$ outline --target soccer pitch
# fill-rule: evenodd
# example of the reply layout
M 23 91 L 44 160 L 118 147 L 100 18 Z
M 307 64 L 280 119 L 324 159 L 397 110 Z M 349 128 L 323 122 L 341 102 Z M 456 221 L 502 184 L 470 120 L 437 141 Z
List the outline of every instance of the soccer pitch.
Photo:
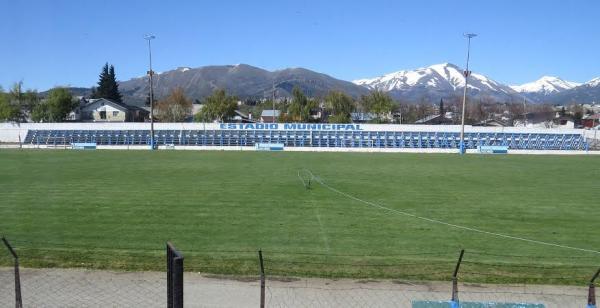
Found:
M 600 231 L 600 203 L 597 198 L 600 156 L 505 156 L 426 154 L 256 152 L 2 150 L 0 154 L 0 233 L 8 238 L 18 250 L 22 265 L 37 267 L 81 267 L 126 270 L 164 270 L 164 242 L 170 240 L 185 254 L 186 270 L 215 274 L 254 275 L 258 272 L 257 249 L 264 250 L 266 271 L 269 275 L 442 280 L 450 278 L 460 249 L 466 249 L 461 275 L 463 281 L 585 284 L 600 263 Z M 491 233 L 590 250 L 585 251 L 498 236 Z M 310 190 L 304 187 L 308 172 L 300 170 L 309 170 L 318 178 L 311 180 Z M 0 265 L 8 265 L 10 261 L 0 250 Z M 482 233 L 448 224 L 489 232 Z M 416 215 L 436 222 L 416 218 L 408 215 Z

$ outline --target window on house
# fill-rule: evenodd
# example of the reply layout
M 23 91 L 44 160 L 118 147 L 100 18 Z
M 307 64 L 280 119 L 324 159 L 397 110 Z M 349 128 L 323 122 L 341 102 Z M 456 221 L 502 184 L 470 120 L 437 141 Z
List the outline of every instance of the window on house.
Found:
M 112 113 L 113 117 L 114 117 L 118 116 L 119 112 L 120 111 L 113 111 L 113 115 Z
M 106 111 L 101 111 L 99 112 L 100 118 L 101 119 L 106 119 Z

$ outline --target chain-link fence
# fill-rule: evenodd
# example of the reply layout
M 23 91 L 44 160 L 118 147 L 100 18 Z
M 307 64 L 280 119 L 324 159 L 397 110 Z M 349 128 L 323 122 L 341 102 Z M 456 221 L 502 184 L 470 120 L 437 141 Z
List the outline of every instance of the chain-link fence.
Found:
M 266 307 L 429 307 L 417 306 L 418 302 L 450 302 L 453 293 L 452 276 L 457 260 L 440 260 L 428 263 L 391 260 L 386 256 L 371 256 L 365 260 L 364 256 L 299 253 L 262 251 L 265 280 L 264 302 Z M 545 263 L 556 260 L 536 260 L 529 265 L 520 260 L 517 267 L 522 273 L 515 273 L 515 268 L 502 270 L 515 264 L 488 263 L 486 257 L 513 259 L 526 257 L 517 255 L 492 255 L 482 252 L 466 253 L 458 273 L 457 296 L 461 303 L 471 302 L 480 305 L 471 307 L 586 307 L 588 300 L 588 289 L 587 284 L 593 273 L 593 266 L 573 267 L 566 271 L 558 265 L 554 267 Z M 256 257 L 254 275 L 240 276 L 206 274 L 219 269 L 206 260 L 208 264 L 200 265 L 196 264 L 195 273 L 186 273 L 186 306 L 193 307 L 255 307 L 261 304 L 261 263 L 257 252 L 246 252 Z M 213 252 L 219 261 L 228 263 L 227 257 L 220 252 Z M 352 278 L 335 278 L 345 276 L 386 277 L 386 279 Z M 519 304 L 518 306 L 495 306 L 490 303 Z M 431 254 L 418 254 L 420 258 L 432 258 Z M 235 262 L 239 262 L 241 252 L 237 250 Z M 320 276 L 323 278 L 297 278 L 302 276 Z M 586 278 L 585 273 L 591 273 Z
M 312 280 L 307 283 L 302 281 L 282 283 L 280 279 L 273 279 L 268 283 L 267 302 L 270 307 L 409 307 L 415 302 L 440 301 L 447 302 L 455 296 L 460 302 L 486 303 L 540 304 L 546 307 L 584 307 L 587 303 L 587 287 L 546 286 L 533 285 L 525 283 L 516 285 L 493 285 L 482 283 L 458 283 L 455 290 L 449 278 L 447 283 L 427 283 L 410 279 L 411 275 L 418 276 L 418 274 L 409 272 L 404 275 L 407 279 L 382 282 L 365 279 L 353 280 Z M 501 265 L 482 262 L 464 260 L 463 268 L 470 279 L 478 281 L 521 278 L 525 281 L 542 281 L 542 277 L 511 276 L 498 269 Z M 437 269 L 430 274 L 443 272 L 450 274 L 453 268 L 459 275 L 458 266 L 441 262 L 429 265 L 433 267 L 447 267 Z M 371 263 L 366 267 L 380 267 L 386 269 L 394 266 L 388 263 Z M 579 279 L 577 277 L 560 277 L 546 276 L 550 281 Z M 550 274 L 541 270 L 546 268 L 534 265 L 533 268 L 545 275 Z M 345 263 L 337 266 L 361 267 L 360 264 Z M 403 263 L 395 266 L 410 271 L 410 267 Z M 290 269 L 290 263 L 281 267 Z
M 258 251 L 198 251 L 181 249 L 186 256 L 184 293 L 185 307 L 260 307 L 262 301 L 266 307 L 411 307 L 419 302 L 448 302 L 453 295 L 452 278 L 457 262 L 457 253 L 407 253 L 400 256 L 366 255 L 348 255 L 328 253 L 262 251 L 264 280 L 264 294 L 261 288 L 261 263 Z M 496 303 L 519 303 L 540 304 L 546 307 L 585 307 L 588 302 L 588 283 L 595 269 L 589 265 L 565 265 L 563 260 L 539 259 L 528 262 L 521 260 L 527 256 L 494 254 L 478 251 L 467 251 L 458 272 L 457 297 L 461 302 Z M 106 271 L 79 255 L 74 255 L 72 259 L 60 262 L 81 263 L 81 268 L 21 268 L 20 277 L 23 307 L 167 307 L 167 274 L 159 271 Z M 13 307 L 15 302 L 15 275 L 12 257 L 6 249 L 1 249 L 0 257 L 0 307 Z M 43 256 L 42 252 L 28 252 L 26 248 L 16 247 L 16 252 L 31 258 L 42 258 L 33 264 L 58 264 L 58 260 Z M 157 262 L 156 268 L 165 268 L 166 258 L 163 248 L 146 252 L 147 263 Z M 137 259 L 115 249 L 112 262 L 135 262 Z M 61 247 L 67 253 L 60 258 L 71 255 L 72 250 Z M 82 255 L 96 253 L 92 249 Z
M 163 273 L 125 273 L 98 271 L 54 269 L 24 269 L 23 291 L 24 307 L 165 307 L 166 281 Z M 451 283 L 436 282 L 353 280 L 278 278 L 274 277 L 266 279 L 265 307 L 411 307 L 412 301 L 449 301 L 451 294 Z M 490 285 L 459 283 L 459 297 L 462 302 L 543 303 L 546 307 L 586 307 L 587 289 L 583 287 L 515 285 Z M 193 273 L 185 273 L 185 307 L 260 307 L 260 283 L 257 276 L 255 280 Z M 12 271 L 6 271 L 4 267 L 0 272 L 0 303 L 14 303 L 12 288 Z
M 69 264 L 79 264 L 81 268 L 20 268 L 17 282 L 15 278 L 17 274 L 14 268 L 5 266 L 0 267 L 0 307 L 11 307 L 10 303 L 15 303 L 19 308 L 17 294 L 21 294 L 22 302 L 22 307 L 165 307 L 167 303 L 167 277 L 164 272 L 126 272 L 84 269 L 88 267 L 94 267 L 92 263 L 73 255 Z M 0 264 L 9 265 L 14 262 L 14 256 L 10 253 L 8 241 L 5 247 L 0 247 Z M 57 257 L 41 256 L 36 262 L 43 264 L 53 264 L 65 261 L 53 259 Z M 19 257 L 20 260 L 29 259 L 38 253 L 28 253 L 27 249 L 20 250 L 15 246 L 16 255 L 25 255 Z M 113 253 L 103 257 L 112 258 L 114 262 L 119 262 L 120 253 Z M 159 258 L 155 261 L 162 263 L 155 265 L 165 267 L 164 259 Z M 88 254 L 98 253 L 89 250 Z M 70 251 L 65 249 L 68 257 Z M 27 260 L 30 265 L 31 260 Z
M 414 301 L 449 301 L 451 296 L 451 284 L 413 282 L 407 281 L 397 284 L 386 282 L 370 282 L 342 281 L 330 282 L 326 281 L 305 283 L 304 281 L 293 283 L 284 284 L 273 281 L 270 285 L 267 298 L 267 307 L 410 307 Z M 586 288 L 564 288 L 542 287 L 512 285 L 508 286 L 459 284 L 459 298 L 461 302 L 500 303 L 522 303 L 543 304 L 547 307 L 586 307 Z
M 21 278 L 23 307 L 166 307 L 166 276 L 162 273 L 142 273 L 112 272 L 93 270 L 63 269 L 21 269 Z M 0 302 L 5 303 L 14 302 L 14 292 L 6 292 L 6 286 L 14 286 L 12 273 L 11 269 L 1 268 L 0 273 Z

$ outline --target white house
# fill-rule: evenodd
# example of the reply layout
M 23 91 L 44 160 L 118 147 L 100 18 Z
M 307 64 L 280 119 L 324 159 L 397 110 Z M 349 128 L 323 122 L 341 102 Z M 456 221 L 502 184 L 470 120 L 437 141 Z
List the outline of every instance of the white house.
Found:
M 142 108 L 112 101 L 104 98 L 98 99 L 82 99 L 79 106 L 69 114 L 68 119 L 74 121 L 110 122 L 143 122 L 148 117 L 149 113 Z

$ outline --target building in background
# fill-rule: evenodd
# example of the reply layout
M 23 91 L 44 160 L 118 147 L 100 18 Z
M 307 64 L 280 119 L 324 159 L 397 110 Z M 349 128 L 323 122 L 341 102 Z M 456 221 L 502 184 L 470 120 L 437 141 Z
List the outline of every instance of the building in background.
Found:
M 116 102 L 107 99 L 101 98 L 99 99 L 81 99 L 78 107 L 69 114 L 68 120 L 72 121 L 91 122 L 143 122 L 149 118 L 149 112 L 143 108 Z
M 582 126 L 585 128 L 592 128 L 598 126 L 600 123 L 600 113 L 595 113 L 597 114 L 585 115 L 582 119 Z
M 280 111 L 278 110 L 271 110 L 267 109 L 262 111 L 260 121 L 264 123 L 268 123 L 277 122 L 279 117 L 280 117 Z
M 489 119 L 483 120 L 477 123 L 473 124 L 473 126 L 477 126 L 494 127 L 506 127 L 510 126 L 509 123 L 500 119 L 494 118 Z

